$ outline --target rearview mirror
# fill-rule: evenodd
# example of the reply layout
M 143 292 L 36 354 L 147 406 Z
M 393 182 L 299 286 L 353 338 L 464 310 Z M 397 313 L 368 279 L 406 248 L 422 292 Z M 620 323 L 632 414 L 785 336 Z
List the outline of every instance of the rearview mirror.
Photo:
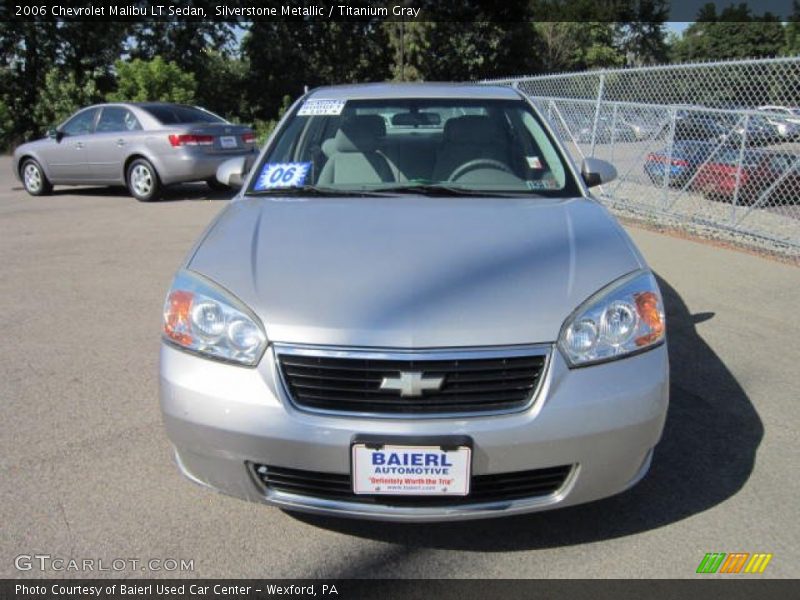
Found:
M 581 174 L 584 181 L 589 188 L 607 183 L 616 179 L 617 175 L 616 168 L 611 164 L 603 160 L 592 158 L 586 158 L 582 161 L 581 168 Z
M 241 188 L 244 182 L 245 177 L 249 171 L 252 161 L 248 161 L 248 157 L 240 156 L 228 160 L 219 165 L 216 174 L 216 179 L 221 183 L 232 188 Z
M 58 143 L 62 139 L 63 133 L 56 128 L 52 128 L 47 130 L 46 135 L 48 138 L 56 140 Z
M 435 126 L 441 124 L 441 116 L 437 113 L 411 112 L 393 114 L 391 121 L 392 125 L 397 126 L 409 126 L 413 127 L 426 126 Z

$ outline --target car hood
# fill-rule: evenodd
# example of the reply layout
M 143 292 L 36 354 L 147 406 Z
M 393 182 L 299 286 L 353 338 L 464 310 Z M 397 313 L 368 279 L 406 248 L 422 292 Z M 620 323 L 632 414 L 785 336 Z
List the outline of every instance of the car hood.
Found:
M 564 320 L 581 302 L 616 278 L 642 267 L 642 260 L 623 230 L 601 205 L 584 198 L 561 200 L 521 198 L 442 198 L 401 196 L 382 198 L 247 198 L 231 203 L 212 226 L 187 265 L 226 288 L 252 308 L 264 323 L 269 340 L 277 342 L 397 348 L 421 348 L 523 344 L 555 341 Z

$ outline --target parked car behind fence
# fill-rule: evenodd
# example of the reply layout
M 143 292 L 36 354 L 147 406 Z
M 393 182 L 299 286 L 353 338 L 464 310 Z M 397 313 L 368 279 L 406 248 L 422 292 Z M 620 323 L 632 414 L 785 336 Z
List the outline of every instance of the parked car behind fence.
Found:
M 796 203 L 800 198 L 800 167 L 796 156 L 786 153 L 752 150 L 745 152 L 740 163 L 739 151 L 726 148 L 700 169 L 693 183 L 694 188 L 701 191 L 707 198 L 732 202 L 734 198 L 739 204 L 751 204 L 757 201 L 773 203 Z

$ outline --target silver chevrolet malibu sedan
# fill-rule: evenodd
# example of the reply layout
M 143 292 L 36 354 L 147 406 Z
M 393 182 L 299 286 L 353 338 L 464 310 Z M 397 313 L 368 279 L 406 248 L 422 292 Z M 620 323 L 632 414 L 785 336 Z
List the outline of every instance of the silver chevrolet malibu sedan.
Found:
M 654 275 L 623 229 L 587 190 L 616 176 L 612 165 L 588 158 L 578 170 L 539 111 L 514 88 L 436 84 L 375 84 L 317 89 L 296 101 L 255 162 L 237 158 L 219 167 L 218 178 L 243 189 L 200 237 L 173 280 L 164 305 L 160 373 L 162 415 L 180 472 L 194 482 L 225 493 L 287 509 L 348 517 L 400 521 L 439 521 L 503 516 L 578 504 L 622 492 L 644 477 L 662 432 L 668 401 L 668 364 L 663 303 Z
M 166 103 L 120 103 L 91 106 L 80 110 L 56 128 L 49 130 L 46 138 L 21 145 L 14 152 L 13 171 L 30 195 L 39 196 L 50 193 L 54 185 L 125 185 L 136 199 L 144 202 L 158 200 L 165 185 L 193 181 L 206 181 L 214 190 L 222 186 L 216 179 L 216 172 L 221 163 L 235 156 L 246 156 L 255 152 L 255 133 L 248 127 L 234 124 L 200 107 Z

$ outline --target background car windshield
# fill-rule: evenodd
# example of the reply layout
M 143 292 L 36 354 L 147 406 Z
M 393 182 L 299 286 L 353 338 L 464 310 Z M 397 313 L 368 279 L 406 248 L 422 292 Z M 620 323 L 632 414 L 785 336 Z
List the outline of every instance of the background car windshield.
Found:
M 377 190 L 413 186 L 438 186 L 478 191 L 519 192 L 562 197 L 580 194 L 578 186 L 567 168 L 563 157 L 531 108 L 521 100 L 500 100 L 422 99 L 327 101 L 311 99 L 300 106 L 278 133 L 252 181 L 250 191 L 254 192 L 302 186 L 312 186 L 350 191 Z
M 182 105 L 151 105 L 141 107 L 154 117 L 162 124 L 166 125 L 200 123 L 225 123 L 225 120 L 214 114 L 194 107 Z

